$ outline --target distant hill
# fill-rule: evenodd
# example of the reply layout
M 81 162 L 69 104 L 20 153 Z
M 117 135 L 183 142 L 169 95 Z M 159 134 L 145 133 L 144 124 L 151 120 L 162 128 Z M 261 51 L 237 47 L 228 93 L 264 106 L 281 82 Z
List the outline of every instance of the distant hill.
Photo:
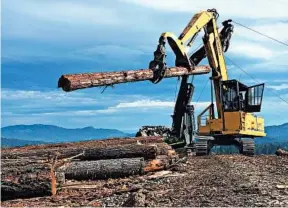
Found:
M 15 139 L 5 138 L 1 137 L 1 146 L 2 148 L 9 147 L 15 147 L 29 145 L 34 145 L 45 144 L 45 142 L 41 141 L 31 141 L 27 140 Z
M 3 147 L 14 146 L 19 146 L 46 143 L 70 142 L 94 139 L 102 139 L 114 137 L 132 137 L 136 134 L 131 134 L 127 133 L 114 129 L 106 129 L 90 127 L 70 129 L 60 127 L 51 125 L 34 124 L 36 125 L 19 125 L 4 127 L 2 129 L 2 139 L 1 143 Z M 284 123 L 286 124 L 269 126 L 265 127 L 266 134 L 268 135 L 264 138 L 256 138 L 256 144 L 272 144 L 283 143 L 288 142 L 288 123 Z
M 85 140 L 94 139 L 100 139 L 112 137 L 124 137 L 132 135 L 115 129 L 106 129 L 90 127 L 70 129 L 64 128 L 58 126 L 50 125 L 34 124 L 36 125 L 19 125 L 3 127 L 1 130 L 2 132 L 2 137 L 7 138 L 13 138 L 23 140 L 35 141 L 46 142 L 54 142 L 52 143 L 61 142 L 68 142 Z
M 283 123 L 285 124 L 269 126 L 265 127 L 265 131 L 267 135 L 266 136 L 265 138 L 256 138 L 256 143 L 264 144 L 269 143 L 277 143 L 288 142 L 288 123 Z

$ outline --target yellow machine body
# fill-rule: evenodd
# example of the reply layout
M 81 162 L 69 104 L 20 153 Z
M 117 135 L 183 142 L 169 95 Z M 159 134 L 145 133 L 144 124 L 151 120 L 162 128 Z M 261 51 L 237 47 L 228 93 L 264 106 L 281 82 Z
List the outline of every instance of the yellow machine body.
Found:
M 264 119 L 251 113 L 248 113 L 240 111 L 238 112 L 224 112 L 224 119 L 210 119 L 209 116 L 203 117 L 198 117 L 198 136 L 204 136 L 217 134 L 228 135 L 233 135 L 243 137 L 262 137 L 266 136 L 264 129 Z

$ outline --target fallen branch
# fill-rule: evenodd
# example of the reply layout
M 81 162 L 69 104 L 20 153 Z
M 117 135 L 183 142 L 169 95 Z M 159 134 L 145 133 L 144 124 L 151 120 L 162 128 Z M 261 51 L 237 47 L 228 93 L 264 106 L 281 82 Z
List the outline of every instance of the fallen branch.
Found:
M 62 89 L 67 92 L 75 90 L 89 88 L 93 87 L 106 86 L 123 83 L 150 80 L 153 78 L 153 71 L 150 69 L 142 69 L 138 70 L 132 70 L 116 72 L 102 72 L 94 73 L 72 74 L 62 75 L 58 82 L 58 87 Z M 196 66 L 194 70 L 189 71 L 187 68 L 181 67 L 172 67 L 167 69 L 164 76 L 165 78 L 176 77 L 186 75 L 193 75 L 206 74 L 210 72 L 210 68 L 207 66 Z

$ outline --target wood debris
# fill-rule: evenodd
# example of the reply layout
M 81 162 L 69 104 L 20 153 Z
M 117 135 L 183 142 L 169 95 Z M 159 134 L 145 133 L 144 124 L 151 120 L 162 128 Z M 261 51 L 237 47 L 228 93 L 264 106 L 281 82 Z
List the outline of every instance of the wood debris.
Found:
M 66 185 L 66 180 L 95 180 L 126 177 L 134 175 L 139 175 L 164 169 L 177 158 L 177 155 L 168 144 L 165 144 L 163 138 L 159 137 L 139 137 L 135 138 L 110 139 L 98 141 L 90 141 L 47 145 L 31 146 L 4 149 L 2 153 L 2 189 L 2 200 L 8 200 L 16 198 L 23 198 L 50 195 L 57 195 L 57 191 Z M 77 189 L 77 185 L 69 188 Z M 86 188 L 90 186 L 83 187 Z

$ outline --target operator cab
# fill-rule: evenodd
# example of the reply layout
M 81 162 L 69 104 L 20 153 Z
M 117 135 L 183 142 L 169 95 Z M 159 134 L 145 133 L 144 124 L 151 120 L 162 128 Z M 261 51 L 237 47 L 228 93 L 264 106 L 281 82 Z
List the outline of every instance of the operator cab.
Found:
M 245 112 L 260 112 L 261 108 L 263 94 L 264 88 L 264 83 L 252 86 L 249 87 L 242 83 L 236 80 L 228 80 L 226 81 L 222 81 L 221 86 L 223 104 L 223 108 L 224 112 L 244 111 Z

